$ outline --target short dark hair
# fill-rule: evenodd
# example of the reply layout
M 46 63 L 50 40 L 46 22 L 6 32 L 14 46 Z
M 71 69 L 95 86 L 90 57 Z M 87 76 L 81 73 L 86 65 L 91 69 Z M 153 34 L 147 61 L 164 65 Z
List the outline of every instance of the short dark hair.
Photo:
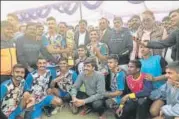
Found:
M 138 15 L 133 15 L 130 20 L 131 20 L 135 18 L 140 19 L 140 16 Z
M 116 55 L 110 55 L 109 57 L 108 55 L 108 60 L 111 60 L 112 59 L 116 61 L 117 63 L 119 59 Z
M 179 15 L 179 7 L 178 9 L 173 10 L 169 13 L 169 17 L 172 13 L 177 12 Z
M 17 22 L 19 20 L 17 15 L 13 13 L 10 13 L 6 16 L 10 16 L 13 17 Z
M 119 20 L 122 24 L 123 22 L 123 21 L 121 17 L 119 16 L 115 16 L 113 20 L 114 21 Z
M 88 57 L 84 62 L 84 64 L 91 64 L 93 66 L 91 67 L 96 67 L 96 59 L 93 57 Z
M 55 18 L 51 16 L 52 17 L 49 17 L 45 20 L 48 21 L 52 20 L 56 21 L 56 19 Z
M 13 25 L 7 21 L 1 21 L 1 28 L 9 27 L 9 26 L 13 28 Z
M 37 28 L 37 23 L 33 22 L 28 22 L 26 26 L 26 30 L 29 26 L 36 26 Z
M 47 59 L 41 55 L 40 55 L 37 60 L 37 62 L 40 60 L 46 59 L 45 60 Z
M 79 21 L 79 25 L 81 23 L 85 23 L 87 27 L 87 21 L 83 19 Z
M 20 64 L 15 64 L 12 69 L 13 73 L 15 69 L 18 68 L 23 68 L 25 71 L 25 69 L 24 65 Z
M 136 68 L 137 68 L 141 69 L 142 65 L 140 61 L 138 60 L 130 60 L 129 62 L 133 64 L 135 64 Z
M 106 22 L 110 22 L 109 21 L 107 18 L 103 17 L 102 17 L 98 20 L 103 20 L 103 18 Z
M 66 22 L 59 22 L 59 24 L 57 25 L 63 24 L 67 27 L 68 27 Z
M 68 63 L 68 59 L 64 57 L 61 57 L 59 61 L 59 62 L 64 61 Z
M 170 19 L 170 18 L 171 17 L 167 16 L 163 18 L 162 21 L 162 22 L 167 21 L 171 20 Z
M 151 11 L 149 10 L 144 11 L 142 14 L 147 14 L 153 17 L 154 20 L 155 18 L 154 13 Z
M 79 44 L 78 49 L 80 48 L 84 48 L 86 51 L 87 49 L 85 45 L 80 45 Z
M 89 35 L 90 33 L 95 31 L 98 35 L 99 36 L 100 35 L 98 30 L 96 29 L 92 29 L 91 31 L 90 29 Z
M 167 65 L 166 68 L 169 68 L 174 69 L 178 74 L 179 72 L 179 61 L 174 61 L 176 62 L 172 62 Z

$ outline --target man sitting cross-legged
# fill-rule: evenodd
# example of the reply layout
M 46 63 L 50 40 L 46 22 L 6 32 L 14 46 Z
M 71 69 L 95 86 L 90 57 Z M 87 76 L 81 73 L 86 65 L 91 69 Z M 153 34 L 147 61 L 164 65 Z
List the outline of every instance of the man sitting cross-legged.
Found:
M 59 70 L 58 68 L 56 72 L 57 78 L 52 81 L 51 84 L 51 88 L 48 92 L 56 96 L 61 98 L 63 101 L 64 102 L 68 102 L 68 104 L 71 100 L 71 97 L 69 93 L 71 89 L 72 86 L 76 80 L 77 76 L 76 72 L 72 70 L 69 69 L 68 64 L 68 60 L 65 58 L 61 58 L 59 62 Z M 59 108 L 58 106 L 52 113 L 52 114 L 56 114 Z
M 85 62 L 84 63 L 84 72 L 80 74 L 78 78 L 72 88 L 71 93 L 72 98 L 73 106 L 78 107 L 80 107 L 86 105 L 91 106 L 94 111 L 98 112 L 99 116 L 100 119 L 104 119 L 103 112 L 104 114 L 104 99 L 103 99 L 105 91 L 105 80 L 103 75 L 102 74 L 102 73 L 95 71 L 95 68 L 96 64 L 95 60 L 91 58 L 87 58 Z M 83 83 L 84 85 L 86 90 L 87 91 L 83 92 L 78 91 L 78 90 Z
M 2 113 L 0 118 L 3 119 L 7 117 L 9 119 L 15 119 L 20 115 L 23 110 L 29 109 L 35 104 L 35 100 L 29 92 L 30 91 L 26 82 L 24 79 L 25 74 L 25 70 L 24 66 L 20 64 L 15 64 L 12 71 L 12 78 L 3 82 L 2 83 L 0 86 L 0 96 L 1 110 L 3 114 L 2 116 Z
M 168 80 L 167 83 L 160 87 L 159 89 L 152 91 L 150 98 L 153 99 L 165 98 L 166 100 L 166 104 L 160 108 L 160 116 L 153 118 L 154 119 L 175 119 L 179 118 L 179 89 L 176 85 L 176 82 L 179 81 L 179 62 L 173 62 L 168 65 L 166 69 L 166 73 L 165 76 L 166 76 Z
M 49 89 L 50 81 L 52 80 L 52 76 L 51 71 L 46 68 L 47 64 L 47 60 L 41 57 L 39 57 L 37 63 L 37 70 L 36 70 L 31 73 L 29 73 L 26 79 L 28 85 L 31 89 L 32 90 L 32 94 L 35 98 L 36 103 L 34 107 L 34 109 L 30 114 L 31 118 L 29 119 L 37 119 L 41 118 L 42 114 L 42 108 L 44 108 L 44 106 L 54 105 L 55 106 L 60 106 L 62 104 L 62 100 L 59 98 L 55 96 L 49 95 L 47 93 L 48 87 Z

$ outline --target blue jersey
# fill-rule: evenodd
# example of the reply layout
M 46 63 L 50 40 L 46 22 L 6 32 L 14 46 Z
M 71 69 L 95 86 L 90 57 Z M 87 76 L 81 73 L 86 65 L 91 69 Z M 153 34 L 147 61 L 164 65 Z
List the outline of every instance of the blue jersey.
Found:
M 119 91 L 123 91 L 125 88 L 125 81 L 126 75 L 124 71 L 121 71 L 116 74 L 111 73 L 111 83 L 110 87 L 112 92 Z M 121 96 L 117 96 L 116 98 L 115 96 L 115 100 L 117 104 L 120 104 Z
M 143 73 L 149 74 L 155 77 L 163 75 L 162 74 L 162 67 L 160 62 L 161 60 L 161 56 L 157 55 L 153 56 L 151 56 L 147 59 L 142 59 L 140 60 L 142 65 L 141 70 L 142 74 Z M 155 81 L 157 82 L 152 82 L 154 90 L 155 89 L 157 89 L 165 83 L 167 81 Z
M 31 73 L 29 73 L 26 79 L 28 85 L 31 89 L 32 90 L 32 94 L 35 98 L 36 99 L 36 103 L 38 103 L 44 99 L 47 94 L 47 92 L 46 92 L 49 87 L 50 83 L 50 82 L 53 78 L 52 77 L 51 70 L 49 70 L 47 69 L 45 74 L 43 75 L 39 75 L 37 71 L 38 70 L 36 70 Z
M 4 82 L 0 85 L 0 91 L 1 89 L 0 96 L 0 101 L 2 102 L 1 109 L 5 115 L 9 117 L 9 116 L 18 106 L 22 98 L 24 92 L 29 90 L 28 86 L 25 80 L 23 79 L 20 83 L 20 85 L 16 87 L 13 82 L 11 78 L 10 80 L 8 80 Z

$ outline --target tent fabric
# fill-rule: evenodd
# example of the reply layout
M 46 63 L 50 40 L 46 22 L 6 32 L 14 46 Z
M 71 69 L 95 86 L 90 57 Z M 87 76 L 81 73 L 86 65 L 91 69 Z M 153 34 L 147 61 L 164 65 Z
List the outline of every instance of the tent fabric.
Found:
M 98 20 L 102 17 L 106 17 L 107 18 L 111 21 L 116 14 L 116 16 L 120 16 L 122 17 L 124 22 L 126 22 L 132 15 L 137 14 L 141 14 L 144 10 L 148 9 L 154 12 L 157 21 L 161 21 L 163 17 L 168 15 L 168 14 L 171 10 L 179 8 L 179 1 L 145 1 L 138 4 L 134 4 L 129 2 L 130 1 L 103 1 L 103 2 L 97 9 L 93 10 L 91 10 L 82 5 L 82 15 L 83 19 L 86 19 L 89 23 L 89 25 L 96 25 L 98 24 Z M 1 20 L 2 20 L 6 19 L 6 15 L 9 13 L 27 9 L 41 7 L 46 5 L 53 4 L 61 2 L 66 2 L 64 1 L 1 1 Z M 47 17 L 52 16 L 54 16 L 57 20 L 58 21 L 64 21 L 70 23 L 70 25 L 73 25 L 77 23 L 80 19 L 80 12 L 78 8 L 75 13 L 71 15 L 61 13 L 56 10 L 53 9 Z M 34 21 L 41 21 L 43 22 L 47 19 L 45 18 L 41 19 L 37 19 Z M 87 1 L 90 3 L 94 3 L 96 1 Z

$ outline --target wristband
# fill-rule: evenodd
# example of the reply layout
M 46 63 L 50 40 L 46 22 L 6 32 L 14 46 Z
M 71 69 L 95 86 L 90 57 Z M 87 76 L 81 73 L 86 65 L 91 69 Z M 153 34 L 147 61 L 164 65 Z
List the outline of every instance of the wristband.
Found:
M 120 106 L 118 107 L 123 108 L 124 106 L 124 104 L 120 104 Z
M 137 97 L 136 96 L 135 93 L 131 93 L 130 95 L 129 93 L 129 98 L 133 99 Z

